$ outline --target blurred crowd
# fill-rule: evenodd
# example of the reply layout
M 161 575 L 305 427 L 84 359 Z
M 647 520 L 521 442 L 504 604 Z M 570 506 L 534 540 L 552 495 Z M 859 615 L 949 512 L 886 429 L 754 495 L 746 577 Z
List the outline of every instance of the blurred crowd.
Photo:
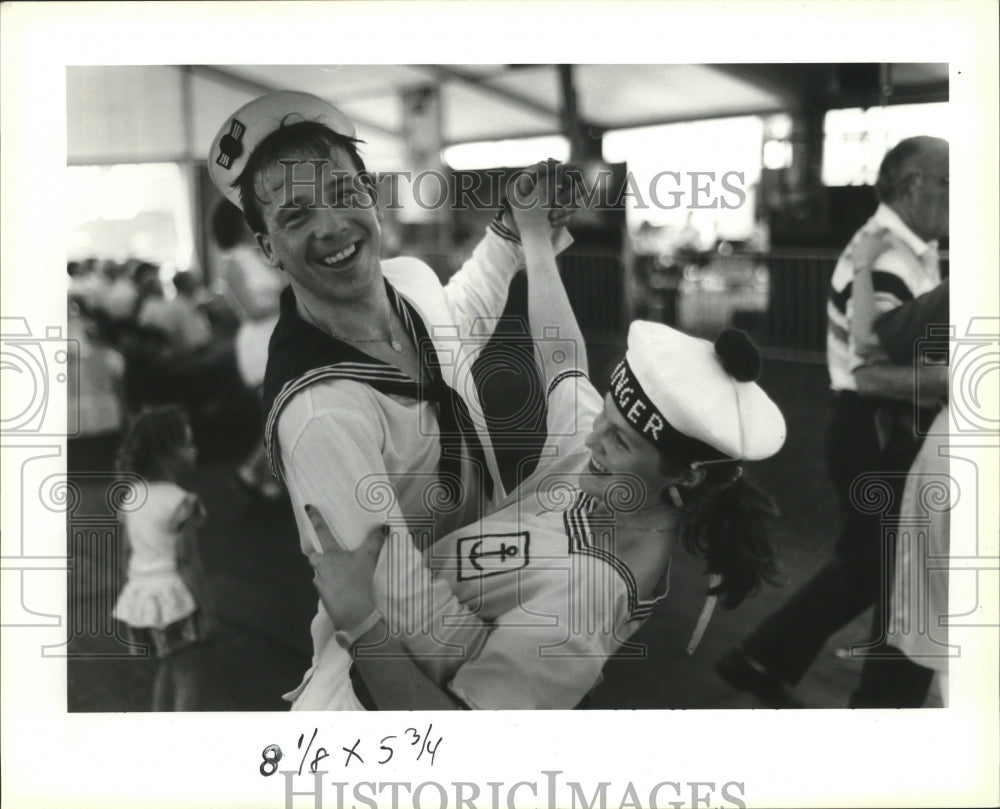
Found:
M 160 266 L 140 259 L 121 261 L 94 258 L 68 262 L 68 335 L 80 372 L 71 382 L 80 389 L 69 391 L 71 402 L 78 403 L 81 437 L 121 432 L 129 415 L 146 406 L 176 404 L 185 407 L 195 425 L 247 425 L 256 430 L 260 423 L 259 389 L 263 379 L 269 337 L 277 318 L 278 299 L 285 282 L 280 272 L 264 264 L 237 208 L 224 201 L 213 212 L 211 228 L 218 256 L 214 283 L 208 288 L 199 272 L 181 271 L 169 277 Z M 257 440 L 256 448 L 237 470 L 237 481 L 254 493 L 271 498 L 279 496 Z

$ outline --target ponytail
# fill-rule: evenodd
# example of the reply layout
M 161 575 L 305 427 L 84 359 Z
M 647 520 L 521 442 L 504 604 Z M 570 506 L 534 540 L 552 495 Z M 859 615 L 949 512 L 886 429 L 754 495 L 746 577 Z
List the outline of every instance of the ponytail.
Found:
M 721 583 L 709 592 L 718 596 L 723 606 L 729 609 L 737 606 L 748 596 L 758 592 L 763 582 L 777 583 L 780 570 L 773 538 L 780 513 L 772 498 L 742 477 L 740 467 L 727 465 L 728 469 L 712 468 L 705 481 L 688 495 L 682 543 L 686 550 L 705 559 L 707 572 L 721 574 Z

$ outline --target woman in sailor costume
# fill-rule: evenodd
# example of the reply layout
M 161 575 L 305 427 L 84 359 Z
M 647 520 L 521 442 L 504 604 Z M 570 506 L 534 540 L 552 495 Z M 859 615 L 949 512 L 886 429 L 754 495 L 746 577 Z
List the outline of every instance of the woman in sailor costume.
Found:
M 583 342 L 558 275 L 544 229 L 544 208 L 519 205 L 515 214 L 522 236 L 529 275 L 529 317 L 547 387 L 547 440 L 538 469 L 487 516 L 452 533 L 424 552 L 393 523 L 369 536 L 357 552 L 346 552 L 335 542 L 318 510 L 306 509 L 325 552 L 311 556 L 320 597 L 342 630 L 335 639 L 352 655 L 374 702 L 380 709 L 509 708 L 574 708 L 586 699 L 609 656 L 643 652 L 627 640 L 667 592 L 670 557 L 677 542 L 705 559 L 710 578 L 709 597 L 688 651 L 693 651 L 717 597 L 732 608 L 778 572 L 771 537 L 776 510 L 769 498 L 742 478 L 743 461 L 767 458 L 782 446 L 786 426 L 779 410 L 754 381 L 759 371 L 759 355 L 742 332 L 725 331 L 714 346 L 659 324 L 635 321 L 629 330 L 627 355 L 612 373 L 610 392 L 602 399 L 587 379 Z
M 498 216 L 465 265 L 443 286 L 429 266 L 411 257 L 381 260 L 381 221 L 373 181 L 359 156 L 353 123 L 329 103 L 306 93 L 280 92 L 258 98 L 229 116 L 210 147 L 209 174 L 222 193 L 242 210 L 266 260 L 289 278 L 270 343 L 264 383 L 265 441 L 273 473 L 287 488 L 296 515 L 303 552 L 321 550 L 302 506 L 314 504 L 343 548 L 358 547 L 374 526 L 393 520 L 406 525 L 423 544 L 473 519 L 504 495 L 470 368 L 503 311 L 511 278 L 524 263 L 520 242 L 507 213 Z M 312 665 L 299 687 L 285 697 L 304 710 L 362 709 L 349 681 L 350 656 L 332 640 L 336 625 L 320 604 L 311 628 L 314 650 Z M 565 210 L 553 212 L 549 234 L 562 250 L 572 240 L 563 228 Z

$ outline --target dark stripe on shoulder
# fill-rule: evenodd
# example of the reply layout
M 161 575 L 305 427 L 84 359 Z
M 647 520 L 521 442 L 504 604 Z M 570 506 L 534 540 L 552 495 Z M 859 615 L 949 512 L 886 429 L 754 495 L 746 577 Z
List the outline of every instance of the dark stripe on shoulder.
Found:
M 832 335 L 834 339 L 842 344 L 846 347 L 848 345 L 850 337 L 848 331 L 828 317 L 828 334 Z
M 914 296 L 904 280 L 894 273 L 874 269 L 872 273 L 872 282 L 875 293 L 889 294 L 895 297 L 901 304 L 913 300 Z M 853 282 L 848 282 L 842 290 L 838 291 L 830 287 L 829 300 L 840 313 L 845 314 L 847 302 L 851 299 L 853 290 Z
M 574 377 L 586 377 L 586 375 L 581 369 L 573 369 L 561 372 L 552 379 L 548 387 L 546 394 L 546 400 L 548 400 L 557 386 L 566 379 Z
M 876 293 L 885 293 L 893 295 L 901 304 L 913 300 L 914 296 L 912 292 L 903 279 L 894 273 L 877 270 L 872 270 L 872 276 L 873 288 Z
M 848 282 L 842 290 L 838 291 L 831 286 L 829 296 L 829 300 L 834 307 L 842 314 L 846 314 L 846 305 L 852 294 L 852 282 Z

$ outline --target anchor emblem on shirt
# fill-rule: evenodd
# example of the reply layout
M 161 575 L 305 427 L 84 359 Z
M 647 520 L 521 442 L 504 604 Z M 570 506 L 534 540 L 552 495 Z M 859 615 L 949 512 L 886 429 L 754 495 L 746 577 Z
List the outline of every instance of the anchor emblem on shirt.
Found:
M 468 537 L 458 540 L 459 564 L 459 579 L 464 580 L 494 575 L 524 568 L 528 563 L 528 532 L 498 535 L 485 535 Z
M 481 570 L 486 570 L 480 564 L 478 560 L 483 557 L 499 557 L 500 564 L 503 564 L 508 556 L 514 557 L 518 555 L 519 551 L 516 546 L 509 545 L 505 542 L 501 542 L 500 549 L 496 551 L 482 551 L 482 541 L 480 540 L 474 544 L 469 553 L 469 560 L 476 569 Z

